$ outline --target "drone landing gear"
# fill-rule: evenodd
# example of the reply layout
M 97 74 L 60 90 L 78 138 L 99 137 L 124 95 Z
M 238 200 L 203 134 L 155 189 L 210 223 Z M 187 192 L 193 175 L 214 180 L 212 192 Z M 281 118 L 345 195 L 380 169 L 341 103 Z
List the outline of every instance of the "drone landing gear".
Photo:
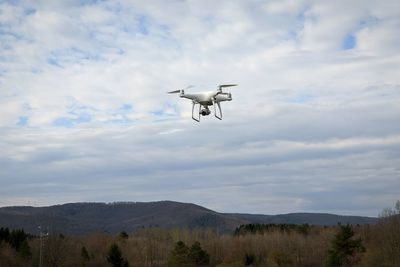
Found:
M 201 108 L 201 104 L 198 103 L 194 101 L 192 103 L 192 119 L 198 122 L 200 122 Z M 195 105 L 198 104 L 199 104 L 199 110 L 197 114 L 198 114 L 198 117 L 194 117 L 194 113 Z
M 203 110 L 202 107 L 203 106 L 199 103 L 195 101 L 193 101 L 192 104 L 192 119 L 198 122 L 200 122 L 201 115 L 202 116 L 206 116 L 210 114 L 211 112 L 208 107 L 209 106 L 204 106 Z M 218 101 L 213 100 L 212 102 L 214 106 L 214 114 L 217 119 L 222 120 L 222 112 L 220 104 Z M 198 112 L 195 112 L 196 107 L 194 107 L 198 104 L 199 105 Z M 196 113 L 196 117 L 195 115 Z
M 220 120 L 222 120 L 222 108 L 221 110 L 220 102 L 218 102 L 214 100 L 213 101 L 214 111 L 215 117 L 219 119 Z M 217 107 L 215 106 L 218 106 L 219 114 L 217 112 Z

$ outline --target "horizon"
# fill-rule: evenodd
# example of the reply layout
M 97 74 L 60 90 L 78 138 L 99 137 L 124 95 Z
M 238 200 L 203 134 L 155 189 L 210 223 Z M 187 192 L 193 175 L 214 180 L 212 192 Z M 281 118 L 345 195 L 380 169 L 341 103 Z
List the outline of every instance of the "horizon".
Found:
M 180 202 L 193 203 L 218 211 L 266 214 L 290 213 L 300 211 L 365 216 L 376 216 L 399 200 L 400 176 L 400 12 L 398 0 L 343 1 L 286 0 L 282 1 L 123 1 L 21 1 L 0 2 L 0 184 L 0 206 L 21 205 L 50 205 L 56 203 L 125 200 L 150 201 L 161 199 L 173 199 Z M 213 115 L 202 117 L 200 124 L 191 119 L 191 101 L 166 93 L 193 85 L 190 92 L 215 90 L 219 84 L 239 84 L 229 88 L 233 99 L 222 103 L 223 120 L 219 121 Z
M 204 206 L 195 203 L 183 202 L 171 200 L 158 200 L 156 201 L 149 201 L 145 202 L 141 201 L 124 201 L 102 202 L 95 202 L 97 201 L 89 202 L 72 202 L 53 204 L 41 206 L 23 205 L 0 206 L 0 208 L 26 207 L 39 208 L 44 208 L 56 206 L 60 206 L 74 204 L 103 204 L 107 205 L 140 204 L 146 204 L 164 202 L 170 202 L 184 204 L 190 204 L 198 206 L 220 214 L 238 214 L 259 215 L 275 216 L 279 215 L 300 214 L 324 214 L 328 215 L 347 216 L 377 218 L 381 215 L 373 216 L 366 216 L 354 214 L 341 214 L 322 212 L 324 211 L 318 212 L 304 212 L 298 211 L 287 213 L 278 213 L 274 214 L 266 213 L 258 213 L 234 212 L 226 212 L 214 210 Z

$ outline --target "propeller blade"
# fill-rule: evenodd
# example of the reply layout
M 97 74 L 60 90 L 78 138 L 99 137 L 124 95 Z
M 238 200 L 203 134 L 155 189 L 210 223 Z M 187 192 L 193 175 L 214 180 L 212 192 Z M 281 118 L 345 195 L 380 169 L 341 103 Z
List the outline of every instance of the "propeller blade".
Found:
M 189 85 L 182 90 L 184 90 L 194 87 L 194 85 Z
M 190 85 L 180 90 L 176 90 L 168 92 L 166 92 L 172 94 L 175 93 L 179 93 L 184 92 L 184 90 L 194 87 L 193 85 Z
M 219 88 L 230 87 L 237 86 L 237 84 L 222 84 L 224 85 L 219 85 Z
M 166 92 L 171 94 L 175 93 L 179 93 L 182 91 L 180 90 L 176 90 L 174 91 Z

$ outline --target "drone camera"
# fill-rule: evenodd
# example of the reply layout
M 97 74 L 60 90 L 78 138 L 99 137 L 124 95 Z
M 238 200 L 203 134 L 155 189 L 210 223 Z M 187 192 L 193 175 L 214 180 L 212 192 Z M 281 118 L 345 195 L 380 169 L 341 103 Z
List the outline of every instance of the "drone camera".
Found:
M 212 112 L 208 109 L 202 109 L 200 113 L 202 116 L 206 116 L 210 114 Z

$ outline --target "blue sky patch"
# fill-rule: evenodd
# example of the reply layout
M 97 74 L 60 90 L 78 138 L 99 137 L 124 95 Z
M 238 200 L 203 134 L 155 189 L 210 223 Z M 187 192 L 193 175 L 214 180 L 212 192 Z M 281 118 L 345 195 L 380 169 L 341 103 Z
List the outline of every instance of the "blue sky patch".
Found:
M 123 104 L 120 109 L 124 111 L 131 111 L 133 107 L 132 106 L 131 104 Z
M 36 10 L 32 8 L 28 8 L 24 10 L 24 14 L 28 16 L 36 13 Z
M 148 35 L 149 33 L 148 29 L 148 25 L 147 20 L 145 16 L 140 16 L 138 20 L 138 26 L 139 32 L 145 35 Z
M 346 50 L 353 49 L 356 45 L 356 40 L 354 36 L 355 35 L 349 34 L 348 34 L 343 41 L 342 46 L 343 49 Z
M 132 104 L 124 103 L 119 108 L 112 110 L 107 111 L 107 114 L 111 116 L 111 117 L 107 122 L 107 123 L 114 124 L 130 124 L 134 122 L 133 120 L 127 117 L 127 114 L 131 113 L 133 110 L 133 106 Z
M 76 126 L 77 124 L 86 123 L 91 121 L 91 117 L 89 114 L 85 113 L 77 114 L 73 112 L 69 112 L 69 114 L 76 115 L 76 118 L 73 118 L 61 117 L 54 120 L 52 125 L 58 127 L 63 127 L 70 128 Z
M 28 124 L 29 118 L 26 116 L 21 116 L 16 124 L 16 125 L 21 126 L 26 126 Z
M 164 111 L 161 109 L 159 110 L 157 110 L 150 113 L 154 115 L 156 116 L 160 116 L 164 115 Z
M 158 117 L 165 116 L 170 116 L 173 114 L 177 114 L 179 113 L 179 109 L 177 105 L 172 103 L 165 103 L 161 109 L 159 109 L 149 112 L 153 115 Z M 168 110 L 167 112 L 165 111 Z
M 55 57 L 51 57 L 47 59 L 48 64 L 59 67 L 62 67 L 59 63 Z
M 297 95 L 288 99 L 288 101 L 289 103 L 302 104 L 310 102 L 314 100 L 315 98 L 314 96 L 307 94 L 300 94 L 298 95 Z
M 47 63 L 54 66 L 63 67 L 63 65 L 72 63 L 76 63 L 84 61 L 92 60 L 94 61 L 99 59 L 100 55 L 98 54 L 94 51 L 86 51 L 76 47 L 69 47 L 69 48 L 57 50 L 52 51 L 47 59 Z
M 105 1 L 101 0 L 80 0 L 80 4 L 83 5 L 94 5 Z
M 86 123 L 91 121 L 91 117 L 90 115 L 86 113 L 81 113 L 83 114 L 79 114 L 79 116 L 75 119 L 72 121 L 76 124 L 82 123 Z
M 52 125 L 58 127 L 63 127 L 70 128 L 74 126 L 74 124 L 72 120 L 68 118 L 62 117 L 61 117 L 54 120 Z

